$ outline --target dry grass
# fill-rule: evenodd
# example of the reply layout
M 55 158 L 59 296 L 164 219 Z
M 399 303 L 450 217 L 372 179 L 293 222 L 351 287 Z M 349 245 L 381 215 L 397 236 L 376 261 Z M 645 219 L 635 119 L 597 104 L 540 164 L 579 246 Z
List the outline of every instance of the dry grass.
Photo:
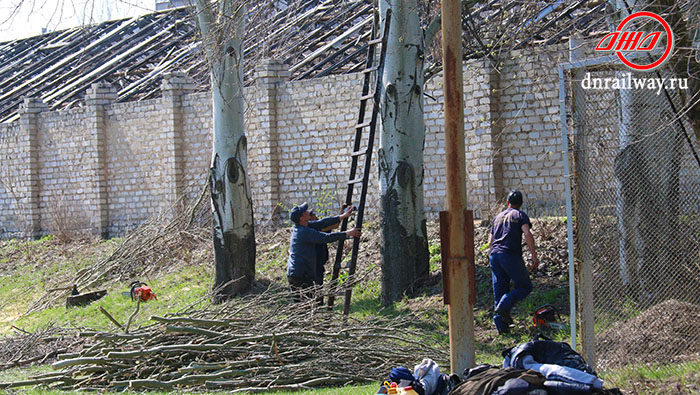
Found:
M 700 326 L 700 306 L 675 300 L 667 300 L 644 311 L 637 316 L 617 325 L 597 336 L 599 349 L 604 352 L 604 357 L 599 363 L 599 368 L 605 370 L 629 365 L 675 363 L 698 360 L 700 356 L 700 343 L 697 330 Z

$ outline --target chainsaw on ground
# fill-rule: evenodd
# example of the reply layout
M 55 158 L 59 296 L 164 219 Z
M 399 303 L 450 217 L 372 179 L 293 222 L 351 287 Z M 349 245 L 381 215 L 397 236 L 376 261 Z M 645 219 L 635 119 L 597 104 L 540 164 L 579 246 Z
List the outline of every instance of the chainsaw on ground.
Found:
M 150 287 L 145 283 L 138 281 L 133 281 L 130 285 L 130 291 L 121 293 L 123 296 L 130 297 L 134 301 L 146 302 L 150 300 L 157 300 L 157 297 Z
M 538 329 L 542 329 L 565 330 L 567 326 L 561 322 L 561 318 L 558 311 L 554 306 L 550 304 L 546 304 L 538 308 L 533 315 L 533 326 Z

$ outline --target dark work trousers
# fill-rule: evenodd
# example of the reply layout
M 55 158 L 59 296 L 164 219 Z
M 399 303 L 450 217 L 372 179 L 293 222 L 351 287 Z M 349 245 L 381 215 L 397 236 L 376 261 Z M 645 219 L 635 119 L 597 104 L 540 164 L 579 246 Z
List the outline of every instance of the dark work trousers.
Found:
M 287 278 L 290 285 L 293 291 L 296 291 L 294 297 L 294 302 L 300 302 L 309 299 L 313 298 L 314 294 L 314 278 L 304 278 L 292 277 L 288 276 Z
M 509 313 L 513 307 L 515 303 L 525 298 L 532 290 L 532 284 L 529 278 L 529 274 L 521 255 L 502 253 L 500 254 L 494 254 L 489 256 L 490 265 L 492 270 L 492 281 L 494 297 L 494 308 Z M 497 314 L 494 317 L 497 327 L 501 317 Z M 510 292 L 510 281 L 513 281 L 514 289 Z

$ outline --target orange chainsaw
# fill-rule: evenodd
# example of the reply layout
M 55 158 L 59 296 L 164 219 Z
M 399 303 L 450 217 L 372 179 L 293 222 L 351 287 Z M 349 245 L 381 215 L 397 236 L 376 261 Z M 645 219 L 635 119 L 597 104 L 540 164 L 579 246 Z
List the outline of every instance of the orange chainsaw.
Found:
M 147 286 L 147 284 L 139 281 L 135 281 L 131 283 L 131 289 L 129 294 L 132 300 L 135 301 L 146 302 L 150 300 L 157 300 L 157 297 L 150 287 Z
M 538 308 L 533 315 L 533 327 L 540 329 L 547 329 L 562 330 L 566 329 L 566 325 L 560 322 L 561 320 L 559 313 L 554 306 L 550 304 L 546 304 Z

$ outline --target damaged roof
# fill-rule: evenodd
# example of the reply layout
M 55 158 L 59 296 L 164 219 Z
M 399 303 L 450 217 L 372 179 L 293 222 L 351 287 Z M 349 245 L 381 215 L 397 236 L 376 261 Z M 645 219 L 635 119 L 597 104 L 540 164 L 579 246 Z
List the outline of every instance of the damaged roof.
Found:
M 192 7 L 181 7 L 137 17 L 104 22 L 93 26 L 78 27 L 29 38 L 0 43 L 0 123 L 18 119 L 17 109 L 24 97 L 39 96 L 53 111 L 81 105 L 85 93 L 92 83 L 107 82 L 116 87 L 119 102 L 159 98 L 161 79 L 164 73 L 171 71 L 185 72 L 203 91 L 209 88 L 209 75 L 201 45 L 196 19 Z M 245 42 L 246 81 L 251 79 L 255 63 L 264 52 L 290 65 L 293 79 L 308 78 L 330 74 L 358 71 L 362 66 L 367 38 L 370 34 L 373 5 L 371 0 L 331 1 L 308 0 L 294 7 L 288 7 L 285 2 L 274 2 L 274 9 L 267 9 L 269 23 L 250 27 Z
M 0 43 L 0 122 L 10 122 L 18 119 L 17 110 L 24 97 L 38 96 L 54 111 L 83 105 L 83 97 L 92 83 L 105 82 L 116 86 L 119 102 L 144 100 L 159 97 L 162 75 L 170 71 L 185 72 L 202 91 L 209 89 L 209 75 L 202 49 L 194 10 L 190 7 L 181 7 L 132 18 L 116 20 Z M 249 27 L 244 44 L 245 78 L 248 83 L 252 80 L 255 65 L 261 57 L 272 57 L 289 65 L 292 79 L 304 79 L 360 71 L 364 64 L 374 7 L 374 0 L 288 0 L 265 3 L 266 23 Z M 518 29 L 518 47 L 537 40 L 556 41 L 574 30 L 589 31 L 602 23 L 601 6 L 589 1 L 491 1 L 473 3 L 463 14 L 465 57 L 484 56 L 485 41 L 473 38 L 476 31 L 495 42 L 506 33 L 493 29 L 495 22 Z M 439 7 L 439 0 L 432 0 L 421 4 L 422 19 L 424 26 Z M 439 62 L 428 52 L 427 64 Z

